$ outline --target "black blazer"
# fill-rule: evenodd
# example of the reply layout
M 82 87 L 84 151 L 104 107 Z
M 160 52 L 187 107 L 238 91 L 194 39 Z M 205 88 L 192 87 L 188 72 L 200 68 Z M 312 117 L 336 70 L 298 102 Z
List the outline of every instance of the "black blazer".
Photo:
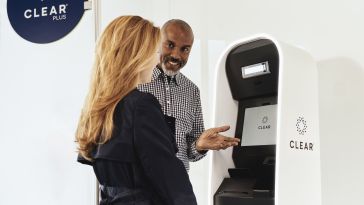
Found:
M 94 161 L 90 162 L 79 156 L 78 161 L 92 166 L 97 178 L 100 183 L 101 193 L 101 205 L 111 204 L 118 205 L 197 205 L 196 201 L 188 175 L 182 163 L 175 155 L 177 150 L 175 140 L 173 135 L 165 120 L 159 103 L 153 95 L 141 92 L 136 89 L 131 92 L 119 102 L 114 113 L 114 131 L 111 140 L 104 144 L 96 146 L 92 154 Z

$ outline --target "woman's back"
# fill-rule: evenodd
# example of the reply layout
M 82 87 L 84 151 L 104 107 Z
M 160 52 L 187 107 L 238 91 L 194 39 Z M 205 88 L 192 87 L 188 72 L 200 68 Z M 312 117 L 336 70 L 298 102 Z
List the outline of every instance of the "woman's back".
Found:
M 122 99 L 118 104 L 114 113 L 114 125 L 113 136 L 107 143 L 99 145 L 93 150 L 92 155 L 94 162 L 90 163 L 80 158 L 79 161 L 83 163 L 87 163 L 93 166 L 95 173 L 100 183 L 102 198 L 101 204 L 151 204 L 155 205 L 196 204 L 196 200 L 186 171 L 181 161 L 175 155 L 176 151 L 176 146 L 173 135 L 166 123 L 158 102 L 152 94 L 143 93 L 135 89 Z

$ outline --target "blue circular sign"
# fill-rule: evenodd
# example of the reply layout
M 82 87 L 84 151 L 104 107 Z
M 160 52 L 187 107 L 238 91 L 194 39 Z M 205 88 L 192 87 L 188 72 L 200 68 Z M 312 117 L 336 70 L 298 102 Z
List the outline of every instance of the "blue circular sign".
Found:
M 35 43 L 49 43 L 58 40 L 66 35 L 73 30 L 73 29 L 78 23 L 82 17 L 84 12 L 84 0 L 7 0 L 7 7 L 8 17 L 13 28 L 22 38 Z

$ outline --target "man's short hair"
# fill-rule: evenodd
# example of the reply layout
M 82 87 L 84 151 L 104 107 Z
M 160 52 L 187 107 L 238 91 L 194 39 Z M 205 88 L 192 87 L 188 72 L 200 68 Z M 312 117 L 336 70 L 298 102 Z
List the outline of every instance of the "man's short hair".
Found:
M 185 31 L 190 32 L 194 37 L 192 29 L 188 23 L 180 19 L 171 19 L 164 23 L 164 25 L 163 25 L 161 30 L 164 31 L 165 31 L 165 30 L 168 26 L 174 24 L 172 25 L 176 25 L 183 29 Z

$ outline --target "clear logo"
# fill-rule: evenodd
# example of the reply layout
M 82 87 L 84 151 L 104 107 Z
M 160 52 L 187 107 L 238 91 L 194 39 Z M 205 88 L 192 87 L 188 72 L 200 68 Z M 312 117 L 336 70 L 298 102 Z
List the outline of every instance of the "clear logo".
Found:
M 84 12 L 84 0 L 7 0 L 7 8 L 9 21 L 17 34 L 26 40 L 35 43 L 49 43 L 60 39 L 65 36 L 73 30 L 81 19 Z

